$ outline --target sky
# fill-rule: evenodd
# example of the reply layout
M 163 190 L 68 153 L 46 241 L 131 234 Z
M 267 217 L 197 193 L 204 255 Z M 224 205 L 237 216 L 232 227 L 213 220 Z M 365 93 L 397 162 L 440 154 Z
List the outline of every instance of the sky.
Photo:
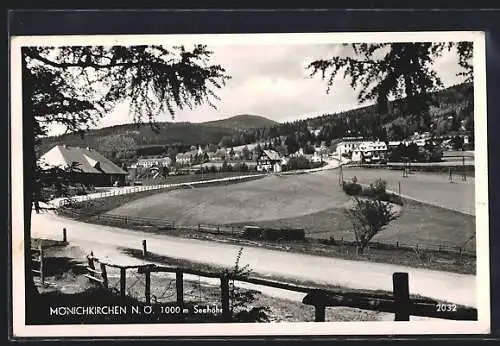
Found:
M 326 81 L 321 80 L 320 74 L 310 77 L 306 67 L 311 61 L 346 53 L 347 48 L 340 45 L 317 44 L 279 45 L 254 45 L 221 46 L 209 47 L 213 52 L 212 62 L 225 68 L 228 74 L 232 77 L 223 88 L 216 91 L 221 100 L 215 102 L 217 109 L 205 105 L 189 110 L 177 111 L 173 120 L 169 113 L 159 117 L 157 121 L 203 122 L 227 118 L 240 114 L 260 115 L 279 122 L 291 121 L 321 115 L 327 113 L 334 113 L 360 107 L 368 104 L 359 104 L 356 98 L 357 92 L 350 87 L 348 80 L 338 76 L 328 95 L 326 91 Z M 463 78 L 455 75 L 459 71 L 457 54 L 453 51 L 444 55 L 435 62 L 435 68 L 446 87 L 463 82 Z M 102 119 L 98 124 L 98 128 L 128 123 L 133 121 L 126 104 L 116 106 L 114 111 Z M 55 134 L 60 131 L 54 128 L 51 134 Z

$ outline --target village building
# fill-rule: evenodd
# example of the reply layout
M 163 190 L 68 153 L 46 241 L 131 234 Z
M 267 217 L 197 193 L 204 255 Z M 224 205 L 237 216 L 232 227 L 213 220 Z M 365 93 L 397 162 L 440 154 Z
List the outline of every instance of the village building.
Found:
M 357 162 L 378 162 L 384 157 L 387 152 L 387 143 L 380 141 L 366 141 L 361 137 L 347 137 L 337 144 L 336 150 L 337 154 L 341 156 L 345 156 L 350 157 L 352 161 Z
M 140 158 L 135 164 L 131 165 L 131 168 L 136 168 L 143 167 L 141 168 L 161 167 L 170 167 L 172 163 L 172 161 L 170 157 L 162 157 L 160 158 Z
M 111 186 L 117 182 L 121 185 L 125 185 L 125 179 L 128 173 L 111 161 L 93 149 L 68 146 L 64 145 L 56 145 L 46 153 L 39 159 L 39 165 L 44 169 L 48 169 L 58 167 L 63 170 L 71 166 L 76 167 L 70 173 L 70 179 L 76 183 L 81 183 L 85 185 L 102 186 Z
M 288 156 L 293 157 L 301 157 L 305 156 L 305 154 L 303 148 L 299 148 L 299 150 L 294 153 L 293 153 Z
M 320 163 L 324 162 L 324 154 L 318 151 L 315 151 L 313 155 L 311 157 L 311 162 L 316 163 Z
M 356 150 L 363 141 L 363 137 L 344 137 L 338 144 L 337 142 L 336 150 L 337 154 L 341 156 L 351 156 L 354 151 L 355 150 Z
M 180 164 L 181 165 L 189 165 L 191 164 L 193 160 L 193 156 L 192 154 L 188 152 L 189 153 L 180 153 L 176 155 L 176 163 Z
M 263 150 L 262 154 L 257 158 L 257 171 L 273 172 L 278 173 L 282 171 L 282 163 L 283 161 L 279 153 L 273 150 Z

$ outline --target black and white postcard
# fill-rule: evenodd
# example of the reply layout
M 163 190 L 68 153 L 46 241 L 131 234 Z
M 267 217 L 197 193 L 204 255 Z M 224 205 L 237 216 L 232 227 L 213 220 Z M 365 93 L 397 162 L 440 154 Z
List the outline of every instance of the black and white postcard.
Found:
M 484 32 L 435 32 L 73 36 L 20 36 L 11 38 L 12 313 L 14 337 L 98 337 L 199 336 L 481 334 L 490 332 L 489 251 L 485 44 Z

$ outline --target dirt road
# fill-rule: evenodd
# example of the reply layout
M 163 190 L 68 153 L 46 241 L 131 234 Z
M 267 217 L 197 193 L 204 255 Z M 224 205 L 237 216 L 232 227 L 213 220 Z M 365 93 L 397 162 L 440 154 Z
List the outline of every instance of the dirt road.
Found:
M 409 272 L 410 280 L 410 293 L 470 306 L 476 306 L 476 276 L 419 269 L 387 264 L 345 260 L 272 250 L 246 246 L 240 264 L 249 264 L 253 271 L 262 276 L 276 276 L 304 281 L 362 289 L 376 289 L 392 291 L 392 273 L 399 271 Z M 68 241 L 85 249 L 92 250 L 97 257 L 104 258 L 114 262 L 123 264 L 136 261 L 117 252 L 118 247 L 140 248 L 142 239 L 147 239 L 149 251 L 166 256 L 225 266 L 233 266 L 239 246 L 222 243 L 172 237 L 104 226 L 87 224 L 71 220 L 63 219 L 51 213 L 33 214 L 32 225 L 32 236 L 37 237 L 60 239 L 63 226 L 68 229 Z

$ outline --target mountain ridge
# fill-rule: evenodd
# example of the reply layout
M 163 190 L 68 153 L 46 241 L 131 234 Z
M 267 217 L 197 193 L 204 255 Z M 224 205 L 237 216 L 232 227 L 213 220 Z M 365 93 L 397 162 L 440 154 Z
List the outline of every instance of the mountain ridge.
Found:
M 378 136 L 374 131 L 379 123 L 383 126 L 389 138 L 405 138 L 418 130 L 404 110 L 405 99 L 390 102 L 389 107 L 391 111 L 384 114 L 378 114 L 374 105 L 363 106 L 346 111 L 321 115 L 293 121 L 277 122 L 259 115 L 241 114 L 223 119 L 199 123 L 183 122 L 158 122 L 158 132 L 153 131 L 149 125 L 126 124 L 91 130 L 86 133 L 83 139 L 74 134 L 44 138 L 38 148 L 41 153 L 48 150 L 55 144 L 92 147 L 99 151 L 100 142 L 113 135 L 121 135 L 127 138 L 139 155 L 160 155 L 166 152 L 169 146 L 175 146 L 180 152 L 192 146 L 213 144 L 230 147 L 262 141 L 269 141 L 274 138 L 292 136 L 303 142 L 312 140 L 307 129 L 320 129 L 316 142 L 325 141 L 329 143 L 332 139 L 339 138 L 353 132 L 366 137 Z M 468 129 L 473 128 L 474 114 L 474 90 L 472 82 L 452 86 L 433 93 L 436 104 L 430 108 L 429 116 L 436 130 L 445 133 L 464 127 Z M 150 148 L 151 150 L 139 150 L 142 148 Z

